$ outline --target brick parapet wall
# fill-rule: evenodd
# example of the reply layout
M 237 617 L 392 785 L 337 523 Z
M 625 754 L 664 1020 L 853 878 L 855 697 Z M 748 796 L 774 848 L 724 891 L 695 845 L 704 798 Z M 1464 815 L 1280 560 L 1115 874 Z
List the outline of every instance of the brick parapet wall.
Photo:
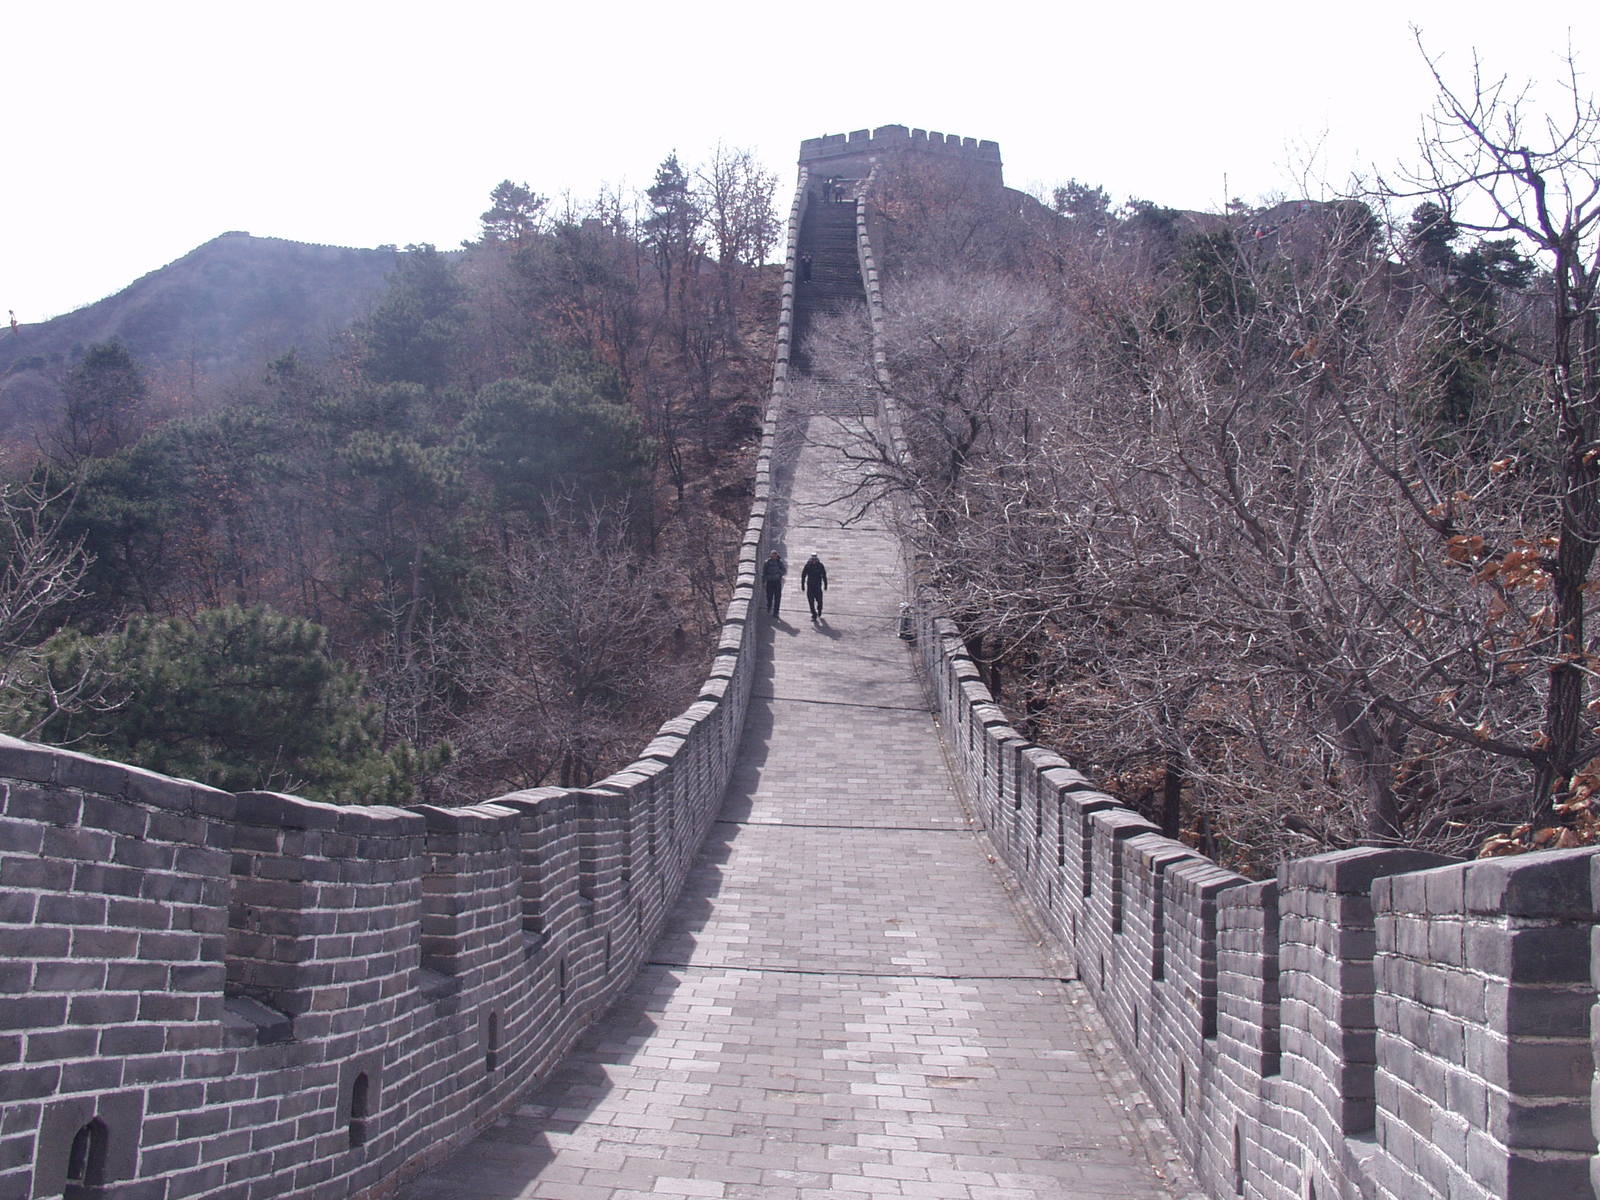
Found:
M 1381 1164 L 1389 1189 L 1407 1193 L 1488 1194 L 1518 1198 L 1585 1195 L 1595 1142 L 1590 1120 L 1589 1022 L 1594 996 L 1588 956 L 1598 859 L 1582 849 L 1380 879 L 1372 893 L 1377 912 L 1376 963 L 1378 974 L 1406 985 L 1377 993 L 1377 1057 L 1395 1068 L 1377 1076 L 1376 1139 L 1387 1151 Z
M 1070 961 L 1208 1194 L 1257 1200 L 1526 1200 L 1600 1195 L 1595 1123 L 1600 1097 L 1594 1069 L 1600 978 L 1600 851 L 1585 849 L 1458 864 L 1417 852 L 1362 848 L 1288 863 L 1275 881 L 1252 882 L 1161 836 L 1151 823 L 1119 805 L 1055 753 L 1023 742 L 982 682 L 956 627 L 939 614 L 920 559 L 908 545 L 905 627 L 959 781 L 1008 869 Z M 858 204 L 858 241 L 878 378 L 882 437 L 905 461 L 905 445 L 883 347 L 885 314 L 868 184 Z
M 543 1076 L 636 974 L 717 813 L 741 735 L 754 671 L 752 607 L 757 567 L 773 534 L 767 516 L 783 454 L 778 438 L 792 331 L 796 241 L 805 203 L 803 170 L 791 213 L 773 380 L 736 578 L 708 675 L 692 705 L 659 729 L 633 764 L 585 789 L 532 788 L 466 807 L 337 807 L 273 793 L 230 794 L 60 750 L 0 737 L 0 1198 L 30 1200 L 64 1195 L 74 1142 L 90 1152 L 86 1182 L 121 1200 L 328 1200 L 381 1196 L 474 1136 Z
M 72 1139 L 97 1118 L 106 1128 L 105 1168 L 118 1196 L 349 1196 L 382 1189 L 478 1131 L 545 1071 L 635 972 L 713 816 L 735 744 L 722 714 L 738 703 L 743 686 L 718 704 L 699 702 L 636 768 L 581 792 L 541 789 L 466 809 L 340 809 L 279 795 L 231 796 L 16 742 L 0 742 L 0 916 L 7 957 L 0 997 L 0 1087 L 7 1113 L 0 1140 L 0 1195 L 37 1198 L 62 1194 Z

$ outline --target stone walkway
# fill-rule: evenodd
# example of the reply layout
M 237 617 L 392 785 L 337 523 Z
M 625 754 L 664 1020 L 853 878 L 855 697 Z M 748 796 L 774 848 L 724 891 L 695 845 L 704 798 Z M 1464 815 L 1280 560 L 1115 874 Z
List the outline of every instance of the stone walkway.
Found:
M 459 1156 L 403 1191 L 403 1200 L 606 1200 L 758 1197 L 775 1200 L 848 1196 L 975 1200 L 1099 1197 L 1144 1200 L 1181 1194 L 1165 1173 L 1169 1152 L 1135 1114 L 1136 1093 L 1105 1053 L 1087 997 L 1047 955 L 1016 908 L 948 781 L 936 733 L 896 627 L 902 588 L 893 536 L 870 520 L 841 528 L 833 418 L 812 417 L 797 471 L 782 544 L 791 571 L 779 620 L 763 619 L 764 668 L 756 683 L 739 766 L 722 815 L 652 956 L 633 987 L 545 1086 Z M 812 624 L 797 580 L 809 552 L 820 552 L 831 579 L 822 622 Z

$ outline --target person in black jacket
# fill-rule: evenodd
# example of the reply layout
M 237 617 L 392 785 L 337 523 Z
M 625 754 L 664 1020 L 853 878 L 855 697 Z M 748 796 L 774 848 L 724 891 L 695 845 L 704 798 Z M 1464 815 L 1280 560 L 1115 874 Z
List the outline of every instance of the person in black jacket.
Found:
M 800 578 L 810 610 L 812 620 L 816 621 L 821 617 L 823 604 L 823 594 L 827 587 L 827 571 L 817 553 L 813 552 L 802 569 Z
M 773 617 L 778 617 L 784 578 L 787 570 L 786 566 L 777 550 L 772 550 L 763 566 L 762 577 L 764 586 L 766 610 Z

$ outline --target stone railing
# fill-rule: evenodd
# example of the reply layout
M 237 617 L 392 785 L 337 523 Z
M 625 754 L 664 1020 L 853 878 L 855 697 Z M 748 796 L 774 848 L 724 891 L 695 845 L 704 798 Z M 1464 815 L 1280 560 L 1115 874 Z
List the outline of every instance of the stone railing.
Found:
M 791 215 L 773 385 L 735 584 L 710 672 L 693 705 L 663 726 L 632 765 L 586 789 L 535 788 L 464 808 L 338 807 L 271 793 L 231 794 L 65 751 L 0 737 L 0 1198 L 254 1199 L 374 1197 L 462 1145 L 539 1080 L 636 974 L 715 816 L 736 755 L 755 667 L 752 601 L 768 532 L 777 426 L 787 375 L 803 179 Z
M 1357 849 L 1290 862 L 1269 882 L 1254 882 L 1219 867 L 1103 793 L 1058 755 L 1021 737 L 989 695 L 955 625 L 939 616 L 908 548 L 908 629 L 959 782 L 1012 876 L 1066 954 L 1203 1186 L 1212 1196 L 1288 1200 L 1488 1200 L 1576 1200 L 1600 1193 L 1591 1097 L 1595 1061 L 1591 1029 L 1600 964 L 1595 901 L 1600 892 L 1600 851 L 1583 849 L 1462 863 L 1404 849 Z M 884 308 L 865 195 L 858 203 L 858 242 L 874 340 L 882 437 L 903 462 L 906 448 L 883 352 Z

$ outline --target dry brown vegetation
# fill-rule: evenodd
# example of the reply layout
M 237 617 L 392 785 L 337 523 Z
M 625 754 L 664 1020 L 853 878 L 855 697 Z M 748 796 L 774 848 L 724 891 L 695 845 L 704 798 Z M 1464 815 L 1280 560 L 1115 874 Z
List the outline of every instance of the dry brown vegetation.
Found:
M 1364 199 L 1235 211 L 1206 221 L 1140 204 L 1112 211 L 1099 191 L 1069 184 L 1050 208 L 1012 193 L 975 194 L 955 175 L 881 179 L 874 222 L 886 249 L 889 367 L 914 454 L 909 473 L 882 458 L 876 482 L 916 493 L 914 536 L 993 687 L 1029 736 L 1060 749 L 1103 784 L 1230 866 L 1262 872 L 1284 856 L 1365 842 L 1401 842 L 1461 853 L 1569 843 L 1592 836 L 1600 738 L 1592 613 L 1599 518 L 1600 344 L 1596 298 L 1600 174 L 1594 103 L 1573 90 L 1564 117 L 1540 128 L 1522 99 L 1478 79 L 1464 96 L 1443 89 L 1423 171 Z

